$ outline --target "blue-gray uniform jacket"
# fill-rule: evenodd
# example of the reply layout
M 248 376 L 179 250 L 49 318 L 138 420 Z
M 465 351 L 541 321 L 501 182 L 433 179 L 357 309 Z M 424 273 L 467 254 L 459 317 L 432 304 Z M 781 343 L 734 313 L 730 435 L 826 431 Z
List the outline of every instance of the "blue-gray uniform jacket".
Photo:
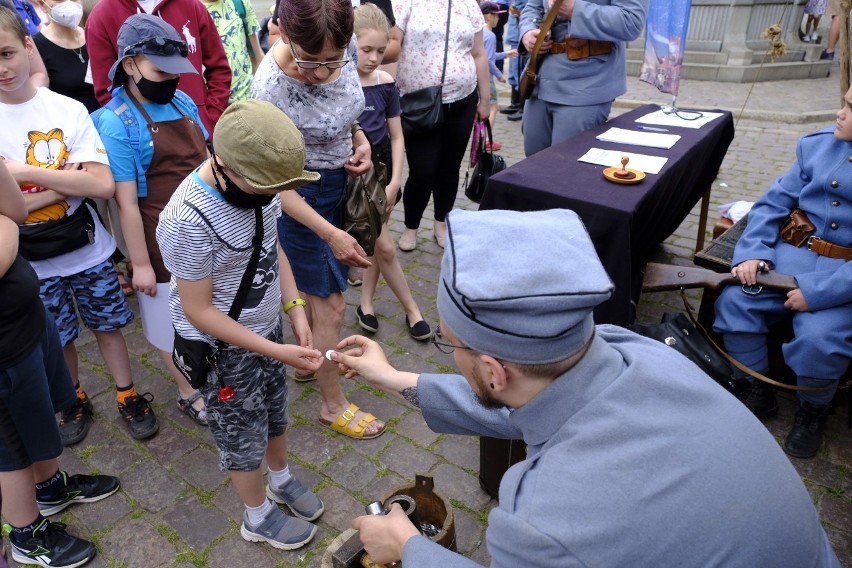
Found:
M 626 42 L 634 40 L 643 32 L 649 0 L 576 0 L 571 22 L 558 16 L 551 30 L 553 41 L 562 41 L 569 37 L 585 39 L 605 40 L 615 42 L 611 54 L 590 57 L 571 62 L 565 54 L 545 55 L 541 64 L 538 82 L 533 95 L 546 102 L 576 106 L 595 105 L 611 101 L 627 91 L 626 74 Z M 520 30 L 521 41 L 525 33 L 538 27 L 532 20 L 538 18 L 544 19 L 549 4 L 544 4 L 544 0 L 529 0 L 521 13 Z
M 486 409 L 478 404 L 464 377 L 456 375 L 420 375 L 418 386 L 421 408 L 429 427 L 438 432 L 524 439 L 528 445 L 528 458 L 510 468 L 500 484 L 499 505 L 490 511 L 486 539 L 493 566 L 507 568 L 626 567 L 840 567 L 803 482 L 766 428 L 741 404 L 685 358 L 664 345 L 615 326 L 600 326 L 585 357 L 527 404 L 514 411 Z M 402 561 L 405 568 L 477 566 L 473 562 L 418 535 L 405 544 Z
M 812 312 L 793 312 L 796 339 L 784 346 L 785 362 L 800 376 L 836 380 L 843 374 L 852 356 L 852 262 L 818 255 L 804 246 L 797 248 L 780 239 L 779 232 L 792 210 L 797 207 L 805 212 L 816 228 L 815 236 L 846 247 L 852 246 L 852 142 L 839 140 L 834 135 L 834 127 L 801 138 L 797 144 L 796 161 L 787 174 L 777 179 L 764 196 L 755 203 L 749 214 L 747 227 L 737 244 L 732 261 L 734 265 L 750 259 L 761 259 L 769 262 L 773 271 L 794 276 Z M 792 313 L 784 306 L 784 294 L 762 293 L 756 296 L 745 295 L 738 287 L 728 287 L 716 303 L 717 318 L 713 328 L 720 332 L 736 335 L 766 333 L 762 313 Z M 733 339 L 726 336 L 726 345 Z M 736 352 L 736 345 L 728 348 Z

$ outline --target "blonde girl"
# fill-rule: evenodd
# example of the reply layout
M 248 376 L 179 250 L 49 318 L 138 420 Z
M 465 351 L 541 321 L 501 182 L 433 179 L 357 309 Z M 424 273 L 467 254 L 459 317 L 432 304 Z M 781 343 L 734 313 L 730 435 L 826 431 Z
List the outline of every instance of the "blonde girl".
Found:
M 400 116 L 399 92 L 393 77 L 378 68 L 381 64 L 390 38 L 390 27 L 386 17 L 374 4 L 363 4 L 355 10 L 354 30 L 358 44 L 358 59 L 357 68 L 365 98 L 365 109 L 359 118 L 359 122 L 372 142 L 374 150 L 373 159 L 384 163 L 388 166 L 390 179 L 386 187 L 387 207 L 383 229 L 377 242 L 372 266 L 364 271 L 360 303 L 356 313 L 360 327 L 366 331 L 375 333 L 378 329 L 379 323 L 374 311 L 373 298 L 380 273 L 387 283 L 402 305 L 406 315 L 406 325 L 410 335 L 416 340 L 425 341 L 431 337 L 431 327 L 424 320 L 412 295 L 404 274 L 396 256 L 395 246 L 389 234 L 387 221 L 393 208 L 401 197 L 401 183 L 404 146 Z

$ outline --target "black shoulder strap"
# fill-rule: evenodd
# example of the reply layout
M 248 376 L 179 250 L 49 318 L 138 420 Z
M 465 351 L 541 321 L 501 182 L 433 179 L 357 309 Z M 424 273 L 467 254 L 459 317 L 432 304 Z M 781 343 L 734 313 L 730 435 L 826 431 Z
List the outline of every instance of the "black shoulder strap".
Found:
M 258 207 L 254 209 L 255 213 L 255 232 L 253 240 L 253 247 L 252 254 L 247 267 L 243 275 L 237 292 L 228 314 L 231 319 L 237 321 L 247 298 L 251 285 L 257 270 L 264 234 L 262 216 L 262 208 Z M 226 348 L 227 343 L 221 340 L 217 340 L 216 351 Z

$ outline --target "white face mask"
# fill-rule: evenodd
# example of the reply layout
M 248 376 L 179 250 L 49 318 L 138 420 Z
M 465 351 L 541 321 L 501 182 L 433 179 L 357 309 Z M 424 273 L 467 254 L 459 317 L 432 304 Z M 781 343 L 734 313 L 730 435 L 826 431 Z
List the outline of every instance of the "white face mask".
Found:
M 50 9 L 49 18 L 59 25 L 70 28 L 77 28 L 83 16 L 83 8 L 81 4 L 70 0 L 67 0 L 56 5 Z

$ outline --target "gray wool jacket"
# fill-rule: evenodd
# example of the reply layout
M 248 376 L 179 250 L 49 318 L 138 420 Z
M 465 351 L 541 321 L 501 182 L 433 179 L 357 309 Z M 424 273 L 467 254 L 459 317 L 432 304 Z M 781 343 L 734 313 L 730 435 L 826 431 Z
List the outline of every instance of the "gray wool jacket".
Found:
M 418 386 L 421 408 L 428 425 L 437 432 L 524 439 L 528 446 L 528 459 L 509 468 L 500 485 L 499 505 L 490 512 L 486 540 L 493 567 L 600 567 L 840 567 L 805 486 L 774 438 L 742 404 L 674 350 L 616 326 L 598 326 L 595 339 L 583 359 L 530 402 L 516 410 L 488 410 L 478 404 L 465 378 L 459 375 L 420 375 Z M 477 566 L 473 562 L 418 535 L 406 543 L 402 560 L 405 568 Z

